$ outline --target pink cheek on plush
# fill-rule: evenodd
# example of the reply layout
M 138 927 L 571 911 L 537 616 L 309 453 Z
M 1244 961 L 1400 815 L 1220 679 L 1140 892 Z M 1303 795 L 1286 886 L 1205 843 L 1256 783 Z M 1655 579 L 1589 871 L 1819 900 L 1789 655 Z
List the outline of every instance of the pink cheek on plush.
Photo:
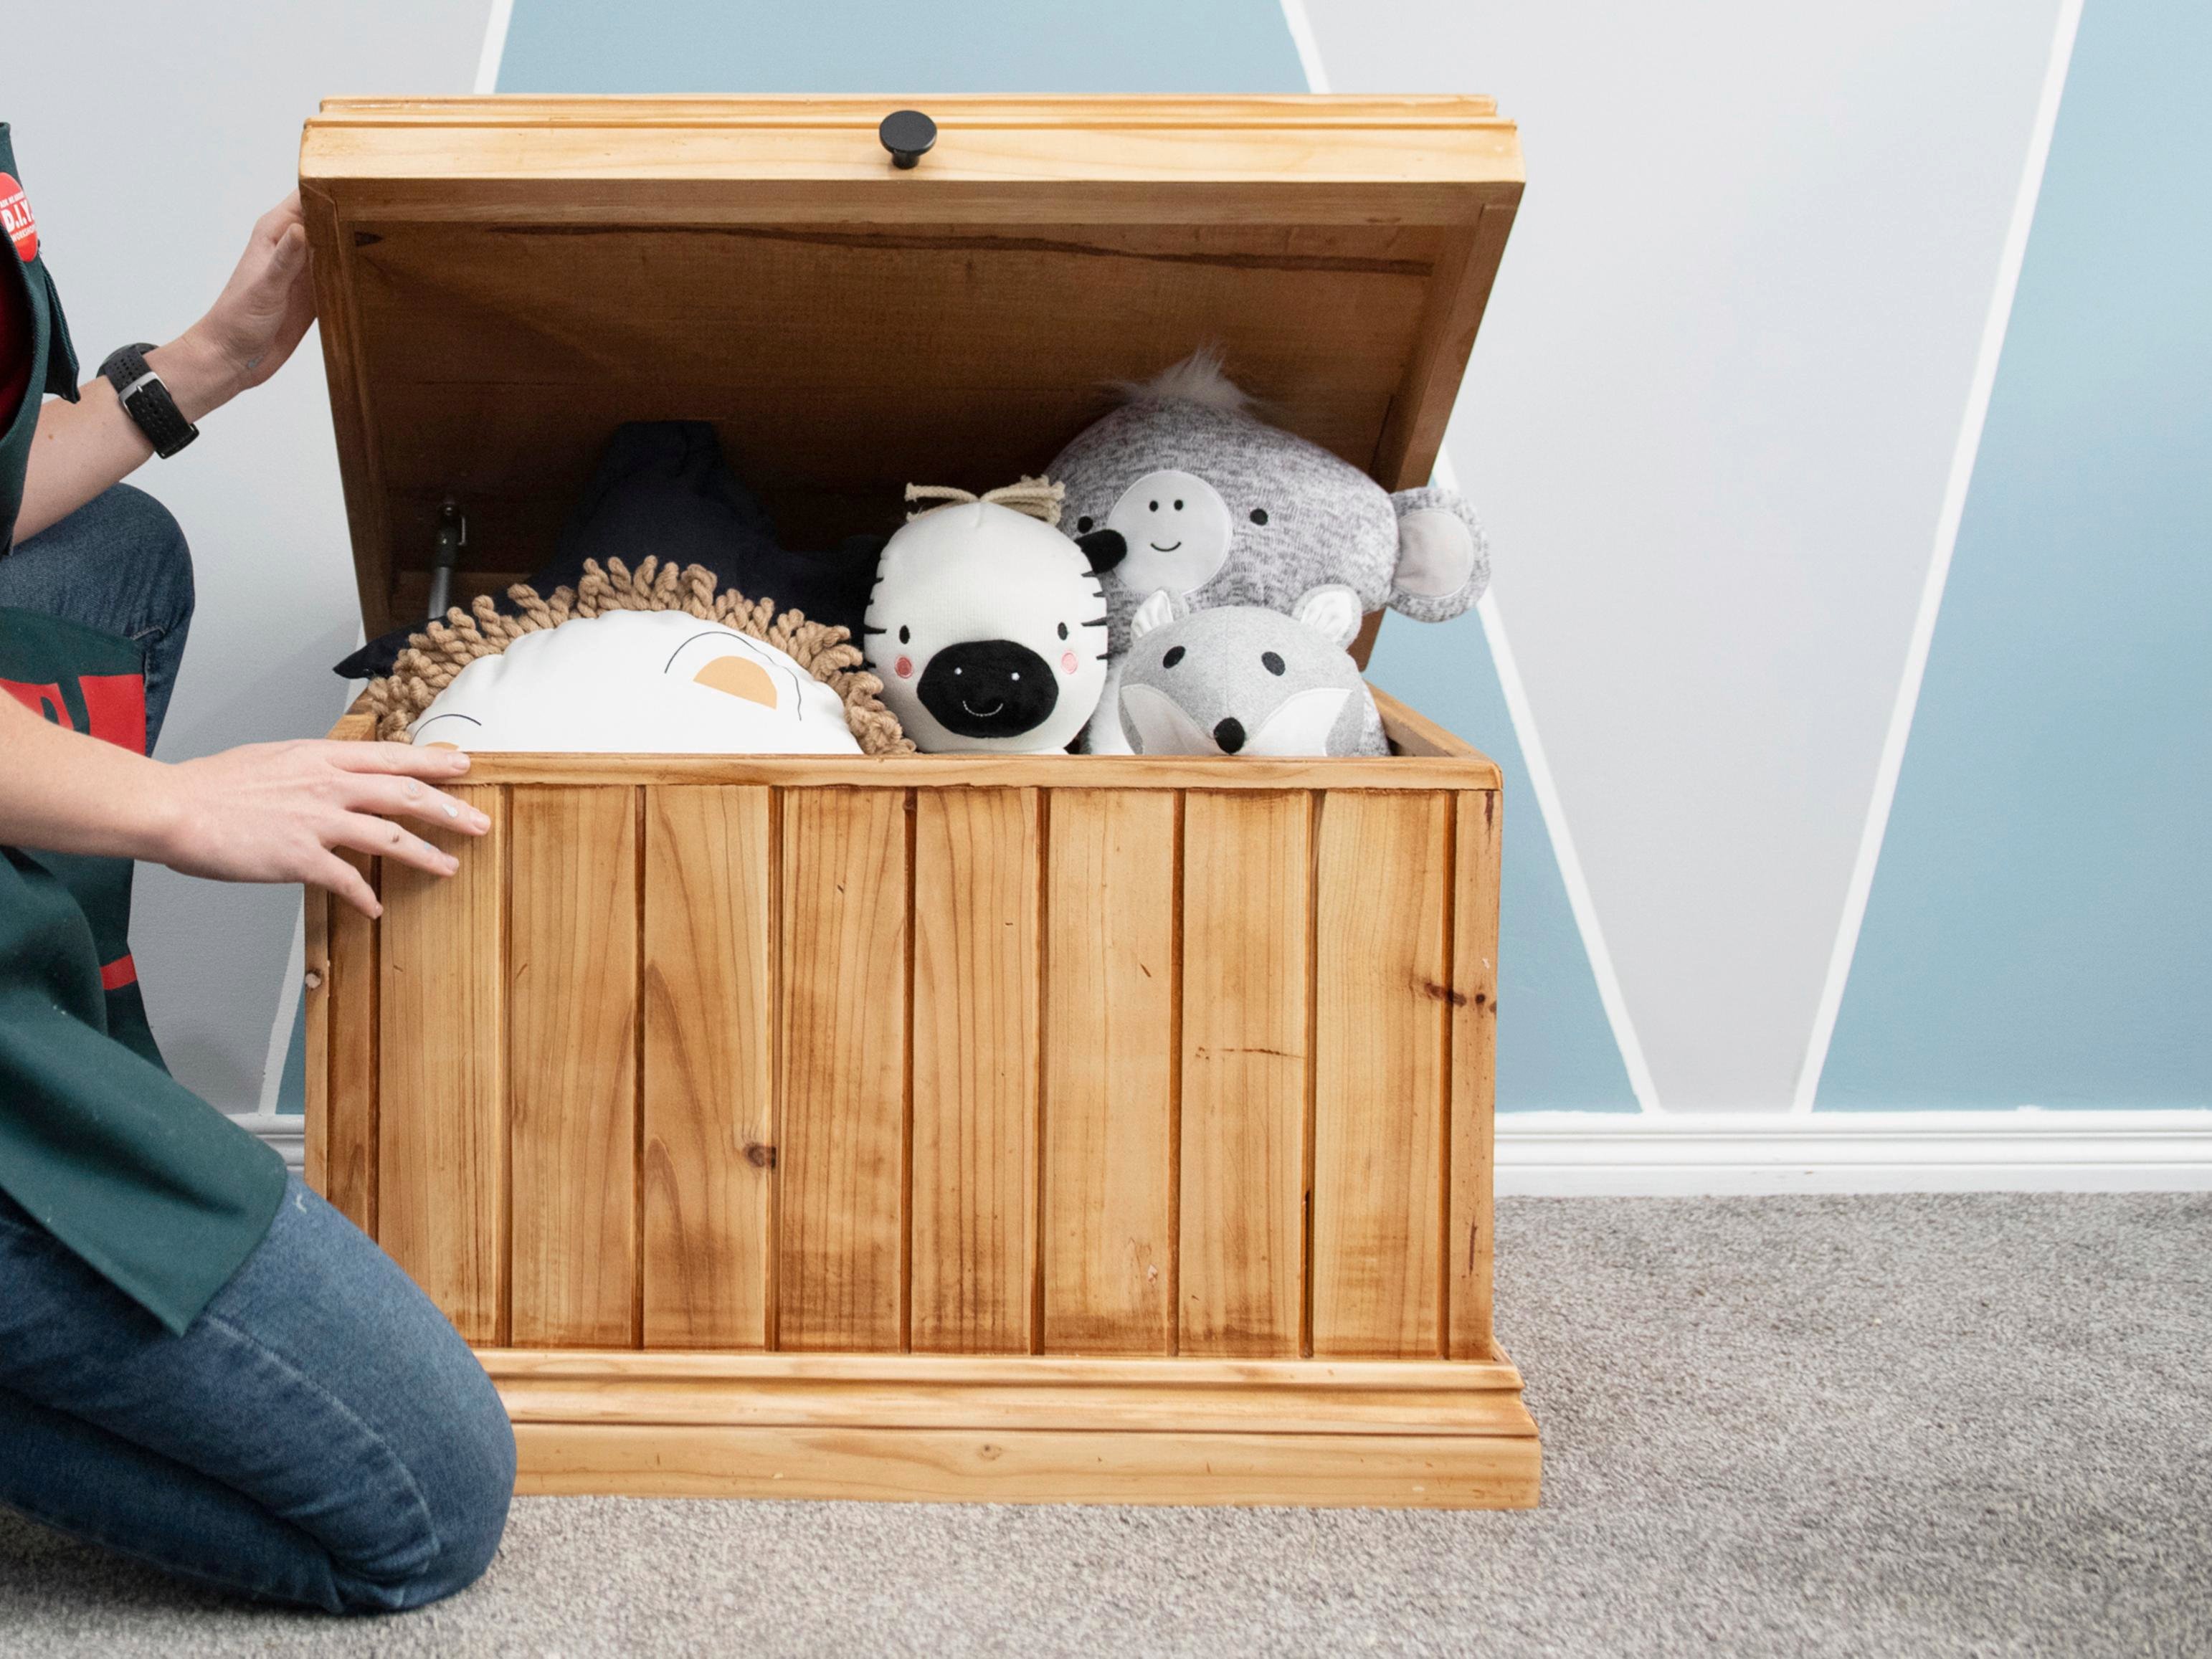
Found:
M 894 665 L 895 672 L 902 679 L 912 677 L 913 665 L 911 658 L 902 655 L 897 658 Z
M 1076 654 L 1070 651 L 1064 653 L 1060 663 L 1065 672 L 1073 675 L 1078 672 L 1079 665 Z

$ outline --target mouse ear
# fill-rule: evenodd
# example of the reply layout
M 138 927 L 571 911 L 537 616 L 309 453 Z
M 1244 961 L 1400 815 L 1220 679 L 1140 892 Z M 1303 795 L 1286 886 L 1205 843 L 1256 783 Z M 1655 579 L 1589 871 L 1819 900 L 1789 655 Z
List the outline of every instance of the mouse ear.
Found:
M 1130 633 L 1133 642 L 1174 620 L 1176 615 L 1174 598 L 1165 588 L 1156 591 L 1139 605 L 1131 618 Z
M 1327 584 L 1309 590 L 1295 602 L 1291 613 L 1294 619 L 1319 631 L 1340 648 L 1347 647 L 1357 635 L 1364 617 L 1358 596 L 1353 589 L 1343 584 Z
M 1418 621 L 1440 622 L 1460 615 L 1477 603 L 1487 587 L 1490 573 L 1488 544 L 1472 508 L 1456 492 L 1431 486 L 1397 492 L 1392 498 L 1398 517 L 1399 546 L 1388 606 Z

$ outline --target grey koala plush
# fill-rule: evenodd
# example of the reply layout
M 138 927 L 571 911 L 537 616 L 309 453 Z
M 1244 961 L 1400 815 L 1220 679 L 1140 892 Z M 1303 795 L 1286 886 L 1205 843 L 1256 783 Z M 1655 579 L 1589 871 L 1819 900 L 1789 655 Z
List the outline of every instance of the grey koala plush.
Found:
M 1378 713 L 1346 647 L 1363 620 L 1358 597 L 1348 586 L 1328 583 L 1297 598 L 1288 614 L 1260 606 L 1236 605 L 1191 611 L 1166 589 L 1156 592 L 1133 611 L 1118 714 L 1126 740 L 1135 753 L 1267 756 L 1385 755 L 1389 750 Z
M 1108 566 L 1109 679 L 1086 743 L 1094 750 L 1120 749 L 1116 697 L 1135 608 L 1148 594 L 1164 589 L 1192 611 L 1245 604 L 1285 612 L 1302 593 L 1330 583 L 1351 588 L 1363 612 L 1390 608 L 1419 621 L 1446 621 L 1475 605 L 1490 579 L 1487 544 L 1470 508 L 1455 493 L 1429 488 L 1389 493 L 1359 470 L 1316 445 L 1257 419 L 1247 395 L 1224 376 L 1218 356 L 1200 352 L 1143 385 L 1122 387 L 1123 404 L 1092 424 L 1063 450 L 1048 471 L 1066 489 L 1063 523 L 1100 567 Z

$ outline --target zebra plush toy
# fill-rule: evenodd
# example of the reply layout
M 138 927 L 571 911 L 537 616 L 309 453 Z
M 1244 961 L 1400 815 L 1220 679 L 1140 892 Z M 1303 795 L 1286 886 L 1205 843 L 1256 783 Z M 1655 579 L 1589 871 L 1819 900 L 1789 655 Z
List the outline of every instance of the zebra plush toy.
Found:
M 937 488 L 908 487 L 908 501 L 951 495 L 949 503 L 915 514 L 885 544 L 863 629 L 869 666 L 883 682 L 883 699 L 919 749 L 927 752 L 1046 752 L 1064 750 L 1091 720 L 1105 681 L 1108 618 L 1101 575 L 1109 561 L 1055 529 L 1060 491 L 1042 480 L 1028 480 L 978 497 Z

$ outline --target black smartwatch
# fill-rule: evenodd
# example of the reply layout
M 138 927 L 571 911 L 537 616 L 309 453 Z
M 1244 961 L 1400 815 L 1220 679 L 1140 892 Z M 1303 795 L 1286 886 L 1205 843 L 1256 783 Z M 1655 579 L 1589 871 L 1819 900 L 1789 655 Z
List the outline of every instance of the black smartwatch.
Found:
M 100 373 L 114 386 L 122 406 L 152 443 L 157 455 L 166 459 L 189 445 L 198 434 L 197 427 L 185 417 L 160 375 L 149 366 L 143 353 L 155 348 L 149 342 L 118 348 L 100 364 Z

